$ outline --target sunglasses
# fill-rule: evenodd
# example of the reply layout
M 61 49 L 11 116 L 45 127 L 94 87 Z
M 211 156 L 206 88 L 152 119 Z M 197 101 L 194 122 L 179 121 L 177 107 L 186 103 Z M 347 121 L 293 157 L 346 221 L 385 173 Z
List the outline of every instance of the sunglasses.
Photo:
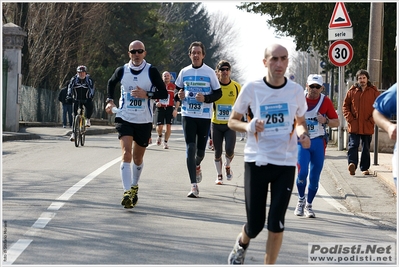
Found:
M 132 54 L 136 54 L 136 52 L 140 54 L 144 53 L 146 51 L 142 49 L 136 49 L 138 50 L 133 49 L 133 50 L 128 51 Z
M 323 86 L 317 85 L 310 85 L 309 88 L 314 89 L 314 88 L 319 89 Z
M 224 71 L 228 71 L 231 69 L 229 68 L 222 68 L 218 69 L 222 72 Z

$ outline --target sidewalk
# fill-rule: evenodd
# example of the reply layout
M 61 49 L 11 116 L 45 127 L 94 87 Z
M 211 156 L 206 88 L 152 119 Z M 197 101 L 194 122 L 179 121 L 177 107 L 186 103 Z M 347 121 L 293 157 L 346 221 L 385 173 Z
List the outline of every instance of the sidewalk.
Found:
M 374 165 L 374 153 L 371 152 L 371 165 L 369 169 L 371 175 L 363 175 L 359 168 L 356 169 L 355 175 L 350 175 L 348 170 L 347 155 L 346 150 L 340 152 L 336 146 L 327 146 L 326 155 L 323 171 L 329 172 L 330 176 L 334 181 L 341 196 L 351 208 L 352 212 L 365 215 L 369 217 L 375 217 L 384 218 L 383 213 L 396 213 L 396 209 L 392 211 L 392 203 L 396 204 L 396 196 L 395 187 L 392 176 L 392 154 L 386 153 L 378 153 L 378 165 Z
M 346 151 L 339 151 L 335 146 L 327 146 L 324 170 L 328 172 L 340 190 L 342 198 L 345 199 L 355 212 L 366 213 L 373 213 L 375 209 L 375 204 L 376 198 L 383 196 L 388 198 L 396 195 L 395 191 L 395 187 L 392 176 L 392 154 L 384 153 L 378 153 L 378 165 L 374 165 L 374 153 L 371 153 L 371 162 L 370 171 L 371 175 L 364 176 L 358 168 L 355 176 L 350 176 L 347 167 Z M 65 137 L 71 136 L 71 128 L 63 128 L 59 125 L 53 125 L 37 123 L 24 124 L 20 129 L 20 132 L 3 132 L 3 142 L 19 140 L 40 139 L 47 139 Z M 87 130 L 87 135 L 96 135 L 101 134 L 116 133 L 114 126 L 104 125 L 93 125 Z M 180 129 L 182 125 L 171 125 L 176 129 Z M 374 210 L 367 210 L 374 205 Z

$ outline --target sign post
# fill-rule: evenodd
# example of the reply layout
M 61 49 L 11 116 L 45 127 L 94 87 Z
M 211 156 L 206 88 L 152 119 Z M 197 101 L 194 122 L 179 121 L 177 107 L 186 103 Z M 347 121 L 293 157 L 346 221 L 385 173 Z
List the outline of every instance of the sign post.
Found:
M 335 41 L 330 45 L 328 53 L 329 59 L 331 63 L 339 68 L 338 77 L 338 112 L 340 123 L 338 127 L 338 150 L 343 150 L 343 136 L 344 130 L 342 126 L 344 119 L 342 110 L 343 100 L 343 96 L 345 85 L 345 66 L 350 63 L 353 57 L 353 47 L 343 39 L 353 39 L 353 31 L 352 24 L 347 11 L 343 2 L 337 2 L 330 20 L 328 39 L 330 41 Z

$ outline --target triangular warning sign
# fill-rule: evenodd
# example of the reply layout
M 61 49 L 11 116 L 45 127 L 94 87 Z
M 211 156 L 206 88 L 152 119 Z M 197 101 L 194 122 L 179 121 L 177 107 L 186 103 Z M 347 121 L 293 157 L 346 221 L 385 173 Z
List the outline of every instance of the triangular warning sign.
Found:
M 352 24 L 347 11 L 343 2 L 337 2 L 334 9 L 329 25 L 329 28 L 339 28 L 350 27 L 353 25 Z

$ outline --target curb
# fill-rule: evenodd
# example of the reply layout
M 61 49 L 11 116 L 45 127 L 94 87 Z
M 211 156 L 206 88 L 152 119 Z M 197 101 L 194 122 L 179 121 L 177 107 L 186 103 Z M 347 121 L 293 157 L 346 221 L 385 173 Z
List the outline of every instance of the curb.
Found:
M 382 181 L 382 183 L 388 187 L 392 192 L 392 194 L 396 195 L 396 193 L 397 189 L 393 180 L 392 171 L 391 169 L 386 167 L 381 167 L 384 165 L 371 165 L 370 167 L 370 171 L 371 171 L 373 176 L 377 177 L 378 179 Z
M 41 139 L 40 135 L 29 133 L 21 133 L 15 134 L 7 133 L 3 133 L 2 136 L 2 140 L 3 142 L 10 141 L 24 140 L 28 140 Z
M 2 141 L 5 142 L 9 141 L 26 140 L 43 139 L 43 137 L 54 136 L 54 135 L 39 134 L 31 133 L 23 133 L 19 132 L 17 133 L 7 132 L 3 132 L 2 137 Z M 117 132 L 115 128 L 113 127 L 108 128 L 110 129 L 91 129 L 86 132 L 86 135 L 97 135 L 104 134 L 115 133 Z M 56 135 L 59 136 L 70 136 L 72 132 L 70 129 L 63 134 Z
M 345 180 L 334 164 L 332 164 L 330 160 L 326 161 L 325 162 L 324 166 L 326 167 L 325 170 L 329 173 L 331 177 L 339 188 L 338 189 L 342 197 L 347 203 L 355 213 L 361 212 L 361 204 L 358 199 L 356 195 L 352 190 L 350 186 Z

